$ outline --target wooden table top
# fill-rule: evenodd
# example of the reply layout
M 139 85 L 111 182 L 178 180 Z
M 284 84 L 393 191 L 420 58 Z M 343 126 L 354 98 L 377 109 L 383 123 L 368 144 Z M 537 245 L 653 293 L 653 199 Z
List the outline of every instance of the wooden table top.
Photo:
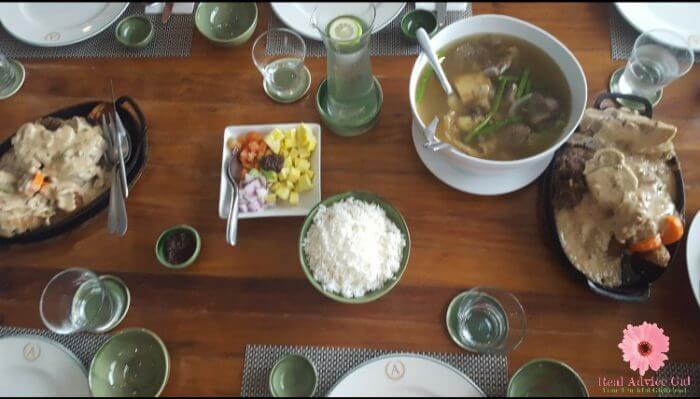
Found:
M 224 239 L 225 223 L 217 214 L 223 129 L 226 125 L 318 121 L 313 94 L 292 105 L 279 105 L 266 98 L 261 86 L 261 77 L 249 58 L 252 40 L 240 48 L 216 48 L 195 31 L 191 57 L 164 59 L 26 60 L 27 80 L 18 95 L 0 103 L 0 137 L 11 135 L 23 123 L 62 107 L 109 96 L 109 79 L 113 78 L 117 93 L 134 97 L 146 115 L 151 152 L 147 168 L 128 199 L 129 229 L 124 239 L 107 234 L 105 211 L 81 228 L 51 241 L 30 246 L 0 250 L 0 325 L 41 328 L 38 306 L 41 291 L 52 275 L 63 269 L 78 266 L 123 277 L 132 292 L 132 307 L 120 328 L 137 326 L 151 329 L 162 337 L 171 354 L 171 376 L 163 395 L 239 395 L 246 344 L 286 344 L 363 347 L 416 351 L 461 352 L 448 336 L 443 322 L 448 301 L 461 291 L 477 285 L 493 285 L 517 294 L 527 312 L 528 332 L 523 344 L 508 356 L 509 376 L 529 359 L 552 357 L 570 364 L 583 376 L 592 394 L 601 394 L 597 377 L 633 376 L 617 347 L 625 326 L 645 321 L 658 323 L 671 338 L 669 357 L 673 361 L 700 361 L 700 350 L 696 344 L 700 314 L 689 287 L 684 250 L 670 270 L 653 286 L 651 300 L 646 303 L 621 303 L 602 298 L 572 278 L 544 243 L 542 225 L 536 211 L 537 183 L 509 195 L 482 198 L 457 191 L 439 182 L 418 159 L 410 136 L 411 116 L 407 88 L 414 57 L 373 57 L 373 68 L 386 96 L 379 124 L 368 134 L 348 139 L 324 132 L 322 152 L 323 197 L 353 189 L 373 190 L 391 201 L 404 215 L 412 235 L 411 259 L 403 279 L 389 295 L 374 303 L 352 306 L 332 302 L 314 290 L 301 271 L 296 251 L 302 217 L 240 221 L 238 247 L 229 247 Z M 586 71 L 591 99 L 605 89 L 610 72 L 625 63 L 611 60 L 607 4 L 550 4 L 474 3 L 474 14 L 497 13 L 524 19 L 549 31 L 571 49 Z M 675 144 L 683 165 L 687 191 L 687 213 L 690 219 L 700 205 L 700 139 L 700 69 L 696 68 L 686 77 L 668 87 L 654 115 L 680 128 Z M 183 271 L 171 271 L 159 265 L 154 254 L 154 241 L 164 228 L 188 222 L 200 231 L 204 243 L 198 262 Z M 325 58 L 307 59 L 313 80 L 312 94 L 325 73 Z M 268 5 L 263 5 L 256 35 L 267 28 Z

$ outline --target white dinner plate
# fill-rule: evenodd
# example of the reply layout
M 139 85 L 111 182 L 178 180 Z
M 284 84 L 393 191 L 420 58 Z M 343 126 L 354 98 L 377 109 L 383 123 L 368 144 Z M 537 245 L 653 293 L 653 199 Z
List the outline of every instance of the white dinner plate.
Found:
M 695 297 L 696 302 L 700 307 L 700 211 L 695 216 L 687 235 L 687 247 L 686 252 L 688 272 L 691 287 Z
M 545 157 L 539 164 L 509 172 L 505 175 L 471 173 L 454 166 L 439 153 L 423 147 L 423 144 L 426 140 L 415 119 L 412 124 L 412 134 L 414 146 L 419 157 L 428 170 L 441 181 L 451 187 L 460 191 L 476 195 L 493 196 L 514 192 L 524 187 L 539 177 L 551 162 L 553 156 Z
M 311 23 L 311 16 L 317 3 L 279 2 L 270 3 L 272 9 L 276 15 L 283 23 L 303 36 L 315 40 L 322 40 L 320 33 L 315 29 Z M 398 16 L 405 6 L 406 2 L 398 3 L 376 3 L 376 14 L 373 32 L 374 34 L 384 28 L 388 25 Z M 343 3 L 334 3 L 334 6 L 342 7 Z
M 299 194 L 299 205 L 293 206 L 285 201 L 278 200 L 275 206 L 256 212 L 239 212 L 239 219 L 274 217 L 306 216 L 314 206 L 321 202 L 321 128 L 318 123 L 303 123 L 310 127 L 317 141 L 317 145 L 310 157 L 310 166 L 314 173 L 312 181 L 313 188 Z M 254 131 L 265 135 L 276 128 L 286 130 L 297 127 L 299 123 L 289 124 L 247 125 L 228 126 L 224 131 L 220 186 L 220 191 L 218 212 L 221 219 L 227 219 L 231 200 L 231 192 L 226 174 L 226 168 L 232 152 L 228 149 L 227 142 L 229 138 L 241 136 Z
M 50 340 L 34 336 L 13 336 L 0 339 L 0 396 L 45 397 L 87 397 L 91 396 L 88 382 L 87 371 L 73 354 L 59 344 Z
M 364 363 L 352 370 L 339 380 L 329 391 L 328 397 L 417 397 L 486 397 L 484 393 L 474 382 L 452 366 L 438 360 L 424 356 L 406 354 L 404 355 L 388 355 L 375 358 Z
M 661 2 L 647 3 L 628 3 L 620 2 L 615 4 L 618 10 L 627 21 L 639 31 L 642 32 L 653 29 L 665 29 L 673 31 L 687 38 L 694 51 L 700 51 L 700 4 L 691 2 L 685 3 L 665 3 Z
M 128 2 L 64 3 L 59 2 L 49 3 L 40 3 L 21 2 L 17 3 L 0 3 L 0 22 L 9 33 L 19 40 L 28 44 L 43 47 L 56 47 L 74 44 L 95 36 L 111 25 L 121 16 L 128 6 Z

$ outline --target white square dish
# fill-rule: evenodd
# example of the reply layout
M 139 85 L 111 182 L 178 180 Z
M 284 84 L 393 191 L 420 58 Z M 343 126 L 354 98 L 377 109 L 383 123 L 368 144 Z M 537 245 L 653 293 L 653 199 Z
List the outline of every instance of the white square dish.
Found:
M 255 212 L 239 212 L 239 219 L 273 217 L 306 216 L 315 205 L 321 201 L 321 129 L 319 124 L 302 122 L 310 127 L 317 141 L 316 147 L 312 153 L 310 159 L 311 168 L 314 172 L 313 179 L 313 189 L 299 194 L 299 203 L 294 206 L 280 200 L 275 206 Z M 226 175 L 226 168 L 231 153 L 227 145 L 228 138 L 236 138 L 253 131 L 266 135 L 275 128 L 290 129 L 298 126 L 300 123 L 254 125 L 239 125 L 225 127 L 223 142 L 220 184 L 219 207 L 218 211 L 220 219 L 227 219 L 231 200 L 231 192 Z

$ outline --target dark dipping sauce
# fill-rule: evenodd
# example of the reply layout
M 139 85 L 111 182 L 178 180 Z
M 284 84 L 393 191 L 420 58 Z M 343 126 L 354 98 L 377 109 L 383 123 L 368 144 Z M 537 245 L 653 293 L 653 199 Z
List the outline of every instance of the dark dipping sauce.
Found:
M 196 242 L 194 234 L 188 231 L 175 231 L 167 236 L 164 245 L 164 254 L 167 261 L 173 265 L 177 265 L 185 262 L 191 258 L 196 249 Z

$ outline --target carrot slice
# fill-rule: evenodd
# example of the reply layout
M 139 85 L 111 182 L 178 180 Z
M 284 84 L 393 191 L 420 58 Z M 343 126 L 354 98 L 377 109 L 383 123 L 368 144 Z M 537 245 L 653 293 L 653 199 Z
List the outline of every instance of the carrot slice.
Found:
M 633 252 L 645 252 L 652 251 L 661 247 L 662 243 L 661 236 L 658 234 L 654 236 L 631 244 L 628 248 Z
M 671 215 L 664 218 L 664 222 L 663 227 L 661 233 L 661 239 L 663 244 L 668 245 L 674 243 L 678 241 L 683 237 L 684 231 L 684 227 L 682 222 L 680 218 L 674 215 Z
M 40 171 L 38 171 L 34 174 L 32 182 L 32 186 L 36 191 L 40 190 L 44 183 L 45 178 L 44 174 Z

